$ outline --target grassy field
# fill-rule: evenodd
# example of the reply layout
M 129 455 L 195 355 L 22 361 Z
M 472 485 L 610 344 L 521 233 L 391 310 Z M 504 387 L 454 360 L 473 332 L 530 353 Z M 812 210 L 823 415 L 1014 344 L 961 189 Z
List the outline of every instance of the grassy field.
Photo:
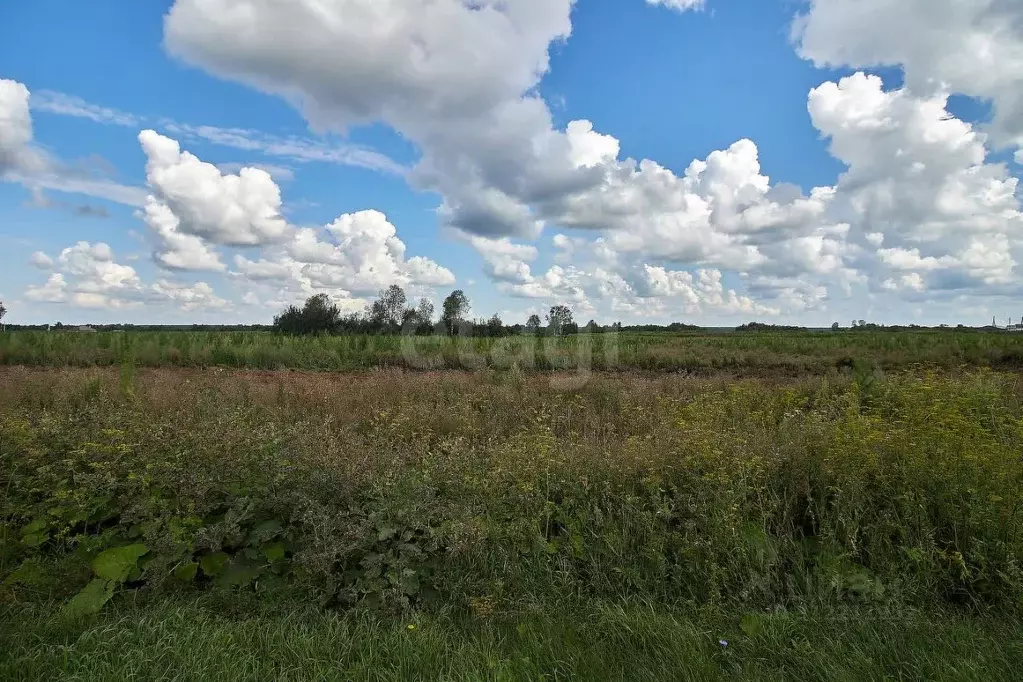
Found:
M 118 679 L 178 670 L 178 680 L 198 677 L 388 679 L 1010 679 L 1023 662 L 1018 633 L 1023 590 L 1023 391 L 1017 374 L 973 367 L 883 372 L 876 357 L 871 366 L 791 377 L 620 372 L 566 373 L 377 370 L 353 373 L 140 367 L 0 367 L 0 621 L 0 678 Z M 713 337 L 696 342 L 742 344 L 740 337 Z
M 891 370 L 920 365 L 945 368 L 966 366 L 1023 369 L 1023 334 L 962 330 L 926 331 L 846 331 L 830 332 L 640 333 L 580 335 L 559 339 L 540 337 L 474 338 L 370 336 L 287 337 L 266 332 L 16 332 L 0 333 L 0 365 L 75 367 L 108 366 L 129 363 L 150 367 L 176 366 L 347 371 L 379 367 L 401 367 L 418 370 L 448 368 L 474 370 L 482 368 L 567 369 L 669 371 L 687 371 L 696 373 L 779 374 L 792 376 L 827 373 L 859 363 Z
M 239 615 L 236 601 L 164 599 L 154 604 L 127 604 L 86 623 L 68 622 L 52 606 L 0 606 L 5 628 L 0 631 L 0 678 L 7 680 L 73 679 L 118 682 L 128 679 L 163 680 L 458 680 L 593 680 L 705 682 L 709 680 L 818 681 L 922 680 L 986 682 L 1017 679 L 1023 650 L 1016 622 L 947 612 L 904 610 L 894 614 L 866 608 L 788 612 L 760 616 L 756 632 L 746 634 L 737 615 L 715 610 L 680 610 L 648 605 L 609 605 L 567 606 L 557 611 L 483 618 L 419 613 L 399 618 L 364 612 L 341 613 L 286 605 L 255 604 Z

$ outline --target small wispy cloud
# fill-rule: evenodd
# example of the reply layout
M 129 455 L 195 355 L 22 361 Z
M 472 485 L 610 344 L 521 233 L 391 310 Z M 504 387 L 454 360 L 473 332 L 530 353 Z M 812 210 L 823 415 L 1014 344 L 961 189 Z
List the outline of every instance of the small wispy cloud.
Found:
M 246 163 L 236 162 L 229 162 L 217 164 L 217 168 L 222 172 L 228 174 L 238 174 L 241 169 L 246 167 L 257 168 L 266 172 L 279 184 L 283 182 L 287 182 L 294 179 L 294 170 L 290 167 L 272 164 L 253 162 Z
M 26 187 L 43 189 L 69 193 L 81 194 L 111 201 L 117 203 L 135 207 L 143 207 L 148 193 L 145 188 L 121 184 L 109 179 L 80 176 L 63 172 L 50 170 L 50 171 L 29 175 L 10 173 L 5 176 L 5 180 L 22 184 Z
M 705 0 L 646 0 L 647 5 L 661 5 L 680 12 L 702 10 L 705 5 Z
M 26 206 L 39 209 L 51 209 L 67 211 L 79 217 L 99 218 L 104 219 L 110 217 L 110 213 L 105 207 L 86 204 L 76 204 L 57 199 L 53 199 L 47 195 L 41 186 L 33 186 L 31 190 L 31 195 L 29 200 L 25 202 Z
M 202 141 L 225 147 L 260 153 L 266 156 L 300 162 L 319 162 L 361 168 L 404 178 L 410 169 L 385 154 L 370 148 L 322 138 L 290 135 L 282 136 L 251 129 L 186 124 L 169 119 L 159 119 L 159 126 L 167 133 L 181 140 Z M 35 111 L 87 119 L 103 124 L 140 128 L 148 121 L 146 117 L 95 104 L 74 95 L 47 90 L 32 92 L 29 106 Z M 241 165 L 263 168 L 279 181 L 289 181 L 294 175 L 293 169 L 275 164 L 246 163 Z M 139 195 L 134 192 L 123 193 L 113 188 L 107 188 L 120 198 L 112 200 L 137 205 Z M 58 180 L 51 178 L 45 187 L 67 191 L 79 191 L 56 186 Z M 80 182 L 74 182 L 74 186 L 85 186 Z
M 384 154 L 368 148 L 355 145 L 333 144 L 327 141 L 313 138 L 293 136 L 283 137 L 248 129 L 207 126 L 194 126 L 164 119 L 161 123 L 166 132 L 184 139 L 197 139 L 224 146 L 249 151 L 255 151 L 271 156 L 304 162 L 315 161 L 363 168 L 397 176 L 405 176 L 409 169 Z
M 48 90 L 33 91 L 30 101 L 31 110 L 88 119 L 100 123 L 117 125 L 129 127 L 138 127 L 144 119 L 135 115 L 90 103 L 76 96 Z

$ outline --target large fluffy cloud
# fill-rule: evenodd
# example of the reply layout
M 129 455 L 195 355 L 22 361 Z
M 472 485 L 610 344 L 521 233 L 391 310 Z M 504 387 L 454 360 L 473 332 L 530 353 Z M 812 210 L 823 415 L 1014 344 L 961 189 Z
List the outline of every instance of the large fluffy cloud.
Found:
M 12 80 L 0 79 L 0 176 L 12 172 L 33 172 L 41 167 L 42 159 L 32 146 L 33 130 L 29 107 L 30 91 L 22 84 Z
M 183 152 L 176 141 L 148 129 L 139 134 L 139 141 L 147 158 L 147 182 L 154 192 L 151 198 L 171 212 L 177 220 L 176 231 L 201 238 L 211 243 L 235 246 L 253 246 L 281 240 L 289 233 L 289 225 L 281 214 L 281 198 L 279 188 L 267 172 L 258 168 L 242 167 L 237 174 L 225 174 L 212 164 L 203 162 L 188 152 Z
M 884 65 L 895 65 L 904 67 L 907 88 L 924 96 L 943 89 L 992 101 L 994 115 L 989 129 L 996 144 L 1023 147 L 1023 4 L 1014 0 L 811 0 L 809 10 L 795 22 L 794 33 L 800 54 L 822 66 L 847 66 L 862 68 Z
M 809 94 L 808 107 L 813 124 L 829 142 L 831 153 L 848 167 L 835 186 L 814 188 L 807 196 L 794 187 L 773 183 L 761 173 L 756 145 L 747 139 L 692 163 L 681 177 L 652 162 L 606 162 L 607 179 L 593 190 L 560 197 L 561 222 L 603 231 L 607 235 L 592 247 L 612 250 L 625 263 L 651 258 L 743 272 L 752 291 L 771 306 L 794 311 L 819 306 L 829 290 L 848 296 L 859 285 L 888 293 L 1001 292 L 1016 279 L 1016 264 L 1023 255 L 1023 223 L 1016 179 L 1003 164 L 988 161 L 987 135 L 947 112 L 947 92 L 919 95 L 906 88 L 886 91 L 880 78 L 858 73 L 839 81 L 823 83 Z M 579 245 L 570 243 L 577 258 Z
M 283 4 L 272 0 L 178 0 L 165 19 L 165 43 L 173 54 L 221 74 L 281 95 L 300 106 L 313 126 L 323 129 L 342 129 L 354 123 L 383 120 L 420 145 L 424 156 L 410 177 L 416 184 L 441 191 L 445 198 L 442 215 L 452 224 L 478 234 L 535 236 L 544 221 L 531 206 L 546 193 L 589 183 L 594 178 L 573 165 L 564 135 L 553 128 L 549 108 L 532 91 L 548 68 L 548 49 L 551 42 L 570 35 L 573 0 L 557 0 L 404 2 L 399 0 L 350 0 L 328 3 L 306 0 Z
M 307 228 L 298 231 L 286 250 L 295 261 L 306 264 L 302 272 L 315 286 L 341 286 L 358 295 L 369 295 L 395 283 L 401 285 L 418 284 L 433 286 L 454 284 L 454 276 L 447 270 L 427 259 L 418 257 L 405 261 L 405 244 L 398 238 L 396 229 L 382 212 L 368 210 L 341 216 L 325 228 L 326 236 Z
M 814 88 L 808 99 L 809 118 L 846 171 L 823 187 L 799 188 L 767 177 L 755 141 L 742 138 L 677 172 L 655 161 L 621 158 L 619 140 L 581 119 L 558 128 L 536 87 L 547 70 L 550 44 L 570 36 L 573 0 L 433 0 L 427 3 L 392 0 L 176 0 L 165 18 L 165 43 L 170 53 L 215 73 L 284 97 L 302 111 L 314 129 L 343 131 L 354 125 L 382 120 L 420 147 L 421 159 L 405 176 L 415 185 L 440 192 L 439 216 L 480 253 L 487 275 L 508 295 L 573 302 L 583 310 L 753 315 L 821 309 L 840 297 L 911 301 L 1015 292 L 1023 237 L 1018 182 L 989 152 L 1023 143 L 1023 5 L 1005 0 L 812 0 L 793 30 L 800 54 L 822 66 L 900 65 L 906 72 L 905 84 L 888 91 L 879 77 L 861 73 Z M 258 168 L 224 173 L 154 133 L 142 133 L 151 193 L 143 214 L 161 245 L 157 259 L 166 268 L 224 270 L 221 246 L 259 246 L 260 254 L 235 257 L 233 274 L 285 298 L 325 289 L 351 302 L 390 283 L 425 287 L 452 284 L 452 273 L 423 257 L 408 257 L 393 225 L 377 210 L 348 214 L 321 228 L 289 226 L 277 184 Z M 949 114 L 947 97 L 955 92 L 989 99 L 994 110 L 991 124 L 972 125 Z M 547 266 L 533 241 L 549 225 L 578 231 L 555 237 L 555 264 Z M 703 4 L 694 0 L 647 0 L 686 11 Z M 745 285 L 745 294 L 724 285 L 732 281 Z
M 256 283 L 277 282 L 300 296 L 325 290 L 340 298 L 370 294 L 393 284 L 427 287 L 454 284 L 454 274 L 431 260 L 418 256 L 406 259 L 404 243 L 384 214 L 373 209 L 344 215 L 322 228 L 294 227 L 283 217 L 281 191 L 267 171 L 252 167 L 241 167 L 236 174 L 227 173 L 181 149 L 177 141 L 146 129 L 138 137 L 147 158 L 147 180 L 152 191 L 141 214 L 159 245 L 154 257 L 161 266 L 174 270 L 227 270 L 217 246 L 261 247 L 261 257 L 256 261 L 236 254 L 234 274 Z
M 429 259 L 419 256 L 405 259 L 406 245 L 398 238 L 396 229 L 382 212 L 367 210 L 340 216 L 332 223 L 322 228 L 296 228 L 286 243 L 264 251 L 259 261 L 236 256 L 234 274 L 276 300 L 291 302 L 314 293 L 327 292 L 346 309 L 357 310 L 365 304 L 367 298 L 392 284 L 411 288 L 414 294 L 429 293 L 432 288 L 454 284 L 455 278 L 452 272 Z
M 906 89 L 885 91 L 880 78 L 859 73 L 836 82 L 828 82 L 811 91 L 808 107 L 814 124 L 830 141 L 831 152 L 849 167 L 838 181 L 829 212 L 852 226 L 847 242 L 860 253 L 859 265 L 888 284 L 892 271 L 912 271 L 913 289 L 955 289 L 1010 283 L 1018 257 L 1023 257 L 1023 216 L 1017 195 L 1018 179 L 1009 175 L 1004 164 L 987 162 L 986 136 L 947 112 L 945 92 L 921 97 Z
M 570 34 L 571 0 L 525 0 L 517 3 L 448 1 L 408 3 L 355 0 L 327 4 L 305 0 L 284 6 L 271 0 L 219 1 L 178 0 L 165 18 L 166 44 L 173 54 L 217 73 L 283 96 L 298 105 L 316 128 L 341 128 L 364 121 L 383 120 L 419 144 L 423 155 L 409 179 L 442 192 L 441 216 L 447 223 L 472 235 L 490 276 L 529 295 L 552 290 L 567 277 L 553 270 L 538 278 L 530 272 L 529 255 L 505 248 L 507 237 L 534 238 L 547 223 L 608 232 L 605 248 L 705 267 L 747 270 L 761 267 L 788 274 L 820 257 L 828 271 L 841 271 L 840 229 L 826 220 L 827 187 L 805 197 L 797 188 L 773 185 L 760 171 L 757 146 L 747 139 L 693 164 L 682 177 L 654 162 L 619 159 L 619 142 L 582 119 L 556 130 L 547 105 L 533 90 L 547 69 L 549 44 Z M 682 9 L 699 3 L 670 3 Z

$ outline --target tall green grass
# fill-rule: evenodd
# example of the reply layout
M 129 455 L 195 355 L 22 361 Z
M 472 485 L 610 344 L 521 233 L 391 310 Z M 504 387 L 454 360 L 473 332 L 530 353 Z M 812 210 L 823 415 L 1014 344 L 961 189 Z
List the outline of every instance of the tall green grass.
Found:
M 648 334 L 640 333 L 581 335 L 560 339 L 520 337 L 498 339 L 474 338 L 368 336 L 290 337 L 261 332 L 134 332 L 118 333 L 34 332 L 24 331 L 0 333 L 0 364 L 63 367 L 111 366 L 131 362 L 141 366 L 226 367 L 270 370 L 283 368 L 338 371 L 385 367 L 478 369 L 482 367 L 536 369 L 630 369 L 668 371 L 763 371 L 796 375 L 807 372 L 822 373 L 864 362 L 892 370 L 917 365 L 950 368 L 963 365 L 1002 368 L 1023 368 L 1023 334 L 946 331 L 856 332 L 775 332 L 703 334 Z
M 652 605 L 561 604 L 543 611 L 488 618 L 417 613 L 394 619 L 364 612 L 339 614 L 278 603 L 239 609 L 237 600 L 177 600 L 137 603 L 83 622 L 64 618 L 52 605 L 0 605 L 0 678 L 7 680 L 75 679 L 118 682 L 129 679 L 162 680 L 375 680 L 498 680 L 734 681 L 935 680 L 989 682 L 1018 679 L 1023 649 L 1015 622 L 936 611 L 879 612 L 871 609 L 752 614 L 712 610 L 680 611 Z

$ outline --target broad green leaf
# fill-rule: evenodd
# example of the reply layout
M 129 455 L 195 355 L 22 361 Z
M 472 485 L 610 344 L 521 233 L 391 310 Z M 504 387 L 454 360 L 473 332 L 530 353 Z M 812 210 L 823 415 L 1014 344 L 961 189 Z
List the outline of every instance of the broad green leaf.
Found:
M 195 579 L 198 569 L 198 564 L 190 560 L 189 562 L 183 563 L 176 567 L 173 572 L 174 577 L 185 582 L 190 582 Z
M 232 562 L 218 579 L 217 583 L 224 587 L 233 586 L 247 586 L 257 579 L 262 571 L 262 567 L 242 560 L 237 560 Z
M 45 530 L 47 527 L 47 521 L 43 519 L 36 519 L 25 526 L 22 530 L 23 535 L 35 534 Z
M 281 542 L 274 542 L 263 547 L 263 552 L 268 562 L 273 563 L 284 559 L 285 555 L 285 545 Z
M 282 526 L 280 522 L 276 519 L 272 519 L 267 521 L 262 522 L 255 527 L 250 534 L 250 543 L 257 544 L 264 542 L 273 538 L 281 532 Z
M 16 569 L 7 576 L 3 582 L 4 585 L 12 585 L 16 584 L 27 585 L 31 585 L 36 583 L 45 577 L 45 572 L 38 559 L 33 558 L 25 561 Z
M 144 544 L 135 544 L 121 547 L 109 549 L 101 553 L 92 561 L 92 569 L 99 578 L 120 583 L 126 581 L 136 567 L 138 559 L 150 551 Z
M 215 552 L 204 556 L 200 560 L 200 565 L 203 571 L 207 576 L 214 577 L 221 573 L 226 565 L 229 558 L 227 554 L 223 552 Z
M 98 578 L 93 580 L 74 597 L 65 607 L 65 612 L 74 615 L 87 615 L 99 612 L 102 608 L 113 595 L 116 583 Z
M 48 539 L 48 535 L 44 533 L 33 533 L 22 536 L 22 543 L 29 547 L 36 548 L 45 543 Z
M 404 576 L 401 581 L 401 586 L 406 595 L 413 596 L 418 594 L 421 588 L 418 576 L 414 575 L 410 575 Z

